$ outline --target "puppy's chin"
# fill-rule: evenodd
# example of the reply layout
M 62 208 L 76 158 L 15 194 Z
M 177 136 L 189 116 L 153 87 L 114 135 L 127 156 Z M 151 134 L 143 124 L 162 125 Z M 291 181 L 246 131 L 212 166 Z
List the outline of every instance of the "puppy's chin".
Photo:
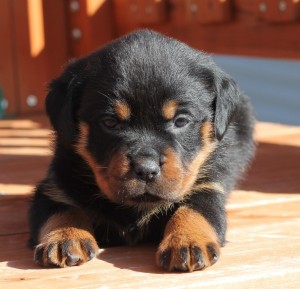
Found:
M 142 195 L 136 198 L 132 198 L 125 203 L 124 205 L 128 207 L 132 207 L 138 210 L 136 211 L 149 213 L 150 212 L 157 212 L 165 210 L 167 210 L 173 206 L 174 206 L 175 202 L 165 199 L 155 199 L 152 197 Z
M 134 202 L 141 203 L 139 202 L 155 203 L 160 202 L 165 200 L 159 196 L 151 194 L 152 193 L 145 192 L 145 193 L 137 195 L 138 196 L 134 196 L 130 199 Z

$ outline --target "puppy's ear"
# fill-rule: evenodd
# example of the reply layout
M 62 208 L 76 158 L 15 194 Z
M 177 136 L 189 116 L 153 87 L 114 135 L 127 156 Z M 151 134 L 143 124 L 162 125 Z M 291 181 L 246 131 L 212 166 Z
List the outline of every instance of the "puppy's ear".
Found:
M 234 80 L 229 77 L 229 76 L 222 72 L 217 72 L 217 76 L 215 78 L 215 90 L 216 94 L 215 103 L 214 126 L 215 130 L 215 134 L 218 140 L 222 139 L 232 119 L 232 118 L 236 111 L 238 104 L 240 100 L 240 92 Z
M 51 123 L 57 134 L 58 141 L 66 146 L 71 145 L 74 140 L 76 133 L 76 105 L 78 107 L 80 90 L 82 86 L 83 80 L 81 76 L 81 72 L 84 67 L 84 62 L 80 60 L 69 64 L 61 76 L 54 80 L 50 85 L 50 89 L 46 99 L 46 110 Z

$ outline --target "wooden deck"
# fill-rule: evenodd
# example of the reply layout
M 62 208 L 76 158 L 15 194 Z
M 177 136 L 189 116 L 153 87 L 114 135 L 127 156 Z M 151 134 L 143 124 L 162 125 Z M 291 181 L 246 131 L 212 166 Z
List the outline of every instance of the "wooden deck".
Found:
M 300 288 L 300 127 L 294 127 L 264 123 L 257 124 L 256 138 L 259 142 L 257 156 L 247 178 L 231 196 L 228 205 L 229 228 L 227 237 L 229 241 L 216 265 L 202 272 L 186 273 L 166 273 L 155 267 L 154 256 L 155 248 L 150 246 L 117 248 L 101 250 L 99 257 L 82 266 L 63 269 L 43 269 L 34 264 L 32 251 L 25 246 L 28 236 L 27 214 L 28 202 L 34 183 L 43 177 L 50 158 L 50 152 L 48 148 L 49 131 L 45 119 L 39 117 L 9 121 L 0 120 L 0 288 L 30 288 L 98 288 L 102 289 L 129 288 L 223 288 L 234 289 L 265 288 L 292 289 Z

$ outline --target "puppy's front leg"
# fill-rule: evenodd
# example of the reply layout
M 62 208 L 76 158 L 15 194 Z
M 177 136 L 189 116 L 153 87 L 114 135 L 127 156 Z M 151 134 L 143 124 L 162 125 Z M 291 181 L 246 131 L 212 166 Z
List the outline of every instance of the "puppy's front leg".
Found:
M 92 234 L 92 229 L 88 219 L 80 209 L 69 209 L 65 211 L 57 213 L 48 218 L 46 222 L 40 230 L 39 237 L 39 243 L 35 249 L 35 261 L 42 266 L 56 266 L 63 267 L 79 265 L 92 259 L 97 254 L 98 250 L 97 242 L 96 241 Z
M 200 270 L 212 265 L 218 260 L 220 253 L 220 248 L 223 243 L 220 239 L 223 239 L 226 229 L 225 211 L 221 209 L 214 212 L 216 208 L 212 208 L 211 212 L 209 206 L 212 202 L 207 201 L 207 208 L 203 203 L 196 208 L 193 208 L 195 204 L 191 205 L 184 205 L 178 208 L 167 224 L 165 230 L 163 239 L 160 244 L 156 254 L 156 260 L 158 265 L 169 271 L 177 270 L 184 271 L 189 271 Z M 208 216 L 209 215 L 215 219 L 220 219 L 219 225 L 223 228 L 219 231 L 218 225 L 214 226 Z M 205 209 L 209 211 L 209 214 L 202 214 L 201 212 L 204 208 L 200 208 L 204 205 Z M 201 197 L 205 200 L 205 195 Z

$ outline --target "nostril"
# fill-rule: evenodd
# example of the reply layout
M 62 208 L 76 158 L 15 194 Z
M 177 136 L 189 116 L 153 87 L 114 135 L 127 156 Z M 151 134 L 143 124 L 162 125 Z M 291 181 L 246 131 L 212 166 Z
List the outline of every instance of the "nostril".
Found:
M 134 162 L 134 171 L 138 177 L 144 180 L 148 180 L 147 181 L 153 180 L 158 176 L 160 172 L 160 168 L 158 164 L 153 160 L 145 159 L 147 160 L 143 159 L 142 160 L 138 160 Z

